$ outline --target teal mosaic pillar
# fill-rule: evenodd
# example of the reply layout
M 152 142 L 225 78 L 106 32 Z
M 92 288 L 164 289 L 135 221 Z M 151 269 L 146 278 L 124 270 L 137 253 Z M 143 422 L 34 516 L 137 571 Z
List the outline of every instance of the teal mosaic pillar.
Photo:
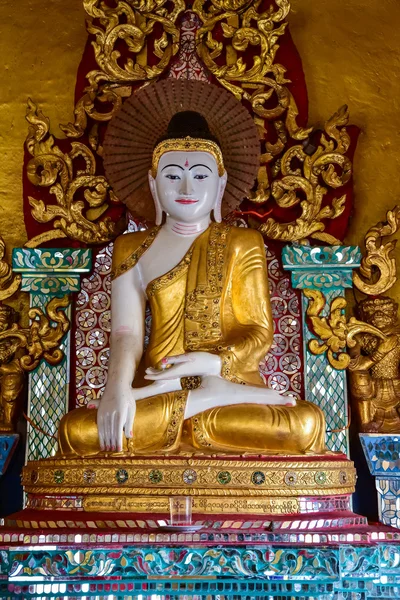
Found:
M 68 332 L 60 347 L 66 355 L 60 364 L 52 366 L 43 360 L 29 376 L 28 416 L 36 426 L 48 434 L 43 433 L 28 423 L 26 460 L 34 460 L 53 456 L 57 448 L 56 434 L 60 420 L 68 410 L 69 390 L 70 332 Z M 45 309 L 46 305 L 55 297 L 61 297 L 80 290 L 80 277 L 91 270 L 91 249 L 39 249 L 17 248 L 13 250 L 12 264 L 13 271 L 21 274 L 22 278 L 21 290 L 30 294 L 30 306 Z M 71 305 L 66 310 L 69 319 L 71 320 Z
M 308 288 L 321 290 L 326 299 L 326 305 L 322 314 L 328 315 L 331 301 L 338 296 L 343 296 L 346 288 L 352 288 L 352 271 L 360 266 L 362 256 L 358 247 L 350 246 L 330 246 L 326 247 L 293 245 L 284 247 L 282 254 L 283 269 L 291 271 L 292 287 L 302 290 Z M 345 428 L 348 424 L 348 405 L 346 375 L 346 371 L 338 371 L 331 367 L 325 355 L 316 356 L 309 351 L 308 342 L 315 337 L 308 328 L 306 322 L 306 313 L 308 305 L 308 300 L 302 293 L 302 308 L 305 394 L 307 399 L 320 407 L 324 412 L 326 418 L 327 432 L 327 445 L 330 450 L 349 454 L 348 430 L 333 433 L 332 430 Z
M 379 519 L 383 524 L 400 529 L 400 434 L 359 434 L 364 453 L 370 472 L 375 478 L 375 482 L 378 498 Z

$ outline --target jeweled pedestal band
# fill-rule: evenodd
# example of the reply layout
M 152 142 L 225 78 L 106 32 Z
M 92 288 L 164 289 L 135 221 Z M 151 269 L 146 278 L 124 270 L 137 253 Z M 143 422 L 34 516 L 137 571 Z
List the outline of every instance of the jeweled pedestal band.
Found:
M 124 458 L 121 468 L 121 458 L 54 459 L 28 464 L 23 473 L 23 484 L 29 496 L 30 506 L 37 508 L 52 508 L 64 498 L 82 498 L 82 507 L 87 511 L 169 512 L 168 497 L 176 495 L 194 496 L 194 510 L 206 513 L 218 511 L 222 513 L 241 512 L 267 514 L 290 514 L 299 512 L 299 498 L 311 497 L 348 495 L 354 492 L 355 474 L 353 463 L 340 456 L 327 460 L 322 457 L 318 460 L 299 457 L 272 460 L 270 456 L 257 460 L 211 459 L 207 457 L 182 457 L 173 458 L 137 457 Z

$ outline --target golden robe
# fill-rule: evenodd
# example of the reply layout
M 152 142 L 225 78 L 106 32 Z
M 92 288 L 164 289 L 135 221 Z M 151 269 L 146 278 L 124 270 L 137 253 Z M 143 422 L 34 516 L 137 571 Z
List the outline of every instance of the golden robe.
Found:
M 152 326 L 149 344 L 132 387 L 150 383 L 143 380 L 144 368 L 158 366 L 162 358 L 192 351 L 205 351 L 219 354 L 222 359 L 222 376 L 236 383 L 246 385 L 264 385 L 259 372 L 259 363 L 272 345 L 273 330 L 263 238 L 254 230 L 229 226 L 225 224 L 213 224 L 197 238 L 179 264 L 170 271 L 149 283 L 146 289 L 152 315 Z M 295 407 L 249 404 L 212 408 L 184 421 L 184 415 L 188 390 L 154 396 L 138 401 L 133 427 L 133 438 L 125 441 L 125 449 L 134 454 L 173 453 L 184 451 L 259 452 L 265 454 L 325 453 L 325 422 L 323 413 L 316 405 L 300 400 Z M 83 408 L 72 411 L 63 418 L 60 426 L 59 453 L 64 456 L 90 456 L 100 452 L 96 419 L 97 411 Z M 113 258 L 113 276 L 117 277 L 134 266 L 156 237 L 158 228 L 149 231 L 127 234 L 116 239 Z

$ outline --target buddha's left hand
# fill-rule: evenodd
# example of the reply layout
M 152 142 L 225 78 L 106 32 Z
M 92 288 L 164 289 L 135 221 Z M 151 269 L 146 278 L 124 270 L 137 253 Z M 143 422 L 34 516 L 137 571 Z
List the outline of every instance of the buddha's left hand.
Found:
M 208 376 L 206 375 L 221 376 L 221 358 L 217 355 L 206 352 L 192 352 L 181 355 L 172 356 L 162 359 L 161 363 L 162 369 L 150 368 L 146 369 L 145 379 L 152 380 L 160 380 L 173 379 L 182 377 L 199 376 Z

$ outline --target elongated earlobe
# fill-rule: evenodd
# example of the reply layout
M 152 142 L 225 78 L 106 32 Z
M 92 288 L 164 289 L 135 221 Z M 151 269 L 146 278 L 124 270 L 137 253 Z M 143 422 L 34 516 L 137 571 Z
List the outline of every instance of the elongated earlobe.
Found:
M 161 225 L 163 220 L 163 213 L 161 205 L 158 198 L 157 190 L 155 180 L 152 175 L 150 170 L 148 176 L 150 190 L 153 198 L 156 213 L 155 222 L 157 226 Z
M 215 222 L 220 223 L 222 222 L 222 214 L 221 210 L 222 202 L 223 197 L 227 181 L 227 175 L 226 170 L 222 176 L 221 175 L 218 196 L 214 209 L 214 218 Z

